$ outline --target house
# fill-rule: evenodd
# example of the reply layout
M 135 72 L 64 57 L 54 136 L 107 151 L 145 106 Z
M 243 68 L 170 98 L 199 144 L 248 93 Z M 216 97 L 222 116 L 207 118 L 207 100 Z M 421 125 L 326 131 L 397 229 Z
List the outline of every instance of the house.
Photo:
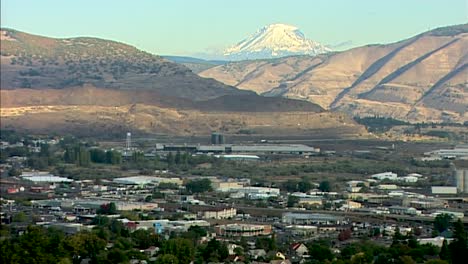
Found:
M 152 246 L 144 250 L 144 252 L 148 257 L 152 257 L 158 253 L 159 249 L 158 247 Z
M 284 260 L 274 260 L 270 261 L 270 264 L 291 264 L 291 261 L 286 259 Z
M 284 260 L 286 259 L 286 257 L 283 253 L 279 252 L 277 252 L 275 256 L 275 257 L 279 259 Z
M 308 255 L 308 248 L 302 243 L 295 243 L 291 245 L 291 249 L 296 255 L 301 256 Z
M 252 249 L 254 250 L 249 250 L 248 253 L 252 260 L 256 260 L 261 258 L 265 258 L 267 254 L 265 250 L 263 249 Z
M 245 257 L 243 256 L 233 255 L 229 255 L 228 258 L 229 261 L 232 262 L 245 262 Z
M 231 243 L 227 245 L 228 251 L 229 251 L 229 255 L 235 255 L 236 253 L 235 254 L 235 249 L 238 248 L 242 249 L 242 247 L 236 244 L 233 244 Z

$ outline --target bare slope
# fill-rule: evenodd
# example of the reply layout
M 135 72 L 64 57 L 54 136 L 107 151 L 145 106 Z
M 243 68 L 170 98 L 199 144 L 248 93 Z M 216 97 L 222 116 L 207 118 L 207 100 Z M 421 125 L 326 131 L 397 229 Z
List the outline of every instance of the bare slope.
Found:
M 468 102 L 468 24 L 433 30 L 399 42 L 385 45 L 369 45 L 338 53 L 312 57 L 306 56 L 282 58 L 274 60 L 243 61 L 215 67 L 200 73 L 201 76 L 213 78 L 242 89 L 251 90 L 269 96 L 280 96 L 307 100 L 328 109 L 343 111 L 361 116 L 372 115 L 381 115 L 418 122 L 423 121 L 436 121 L 463 122 L 468 120 L 467 112 Z
M 112 90 L 92 87 L 78 87 L 59 89 L 18 89 L 1 91 L 1 127 L 37 132 L 55 132 L 70 133 L 91 136 L 101 135 L 112 136 L 120 136 L 127 131 L 143 134 L 163 133 L 177 135 L 191 135 L 208 134 L 212 131 L 222 131 L 227 134 L 237 134 L 248 133 L 268 135 L 308 135 L 319 138 L 359 137 L 367 134 L 365 129 L 343 114 L 325 112 L 319 107 L 308 102 L 277 98 L 269 98 L 258 96 L 225 96 L 205 101 L 192 101 L 184 99 L 161 96 L 151 91 Z

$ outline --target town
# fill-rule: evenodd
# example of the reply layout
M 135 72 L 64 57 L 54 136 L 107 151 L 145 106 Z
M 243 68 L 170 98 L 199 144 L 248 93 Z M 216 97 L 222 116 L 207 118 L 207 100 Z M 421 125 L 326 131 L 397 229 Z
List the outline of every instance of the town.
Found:
M 85 249 L 73 256 L 73 263 L 86 263 L 96 261 L 105 249 L 107 261 L 139 263 L 175 263 L 169 256 L 178 256 L 178 263 L 188 263 L 193 260 L 215 262 L 319 263 L 355 259 L 350 263 L 373 263 L 365 258 L 376 257 L 383 263 L 417 263 L 413 262 L 383 262 L 397 257 L 375 251 L 401 244 L 419 250 L 417 254 L 409 250 L 397 253 L 419 263 L 432 259 L 449 259 L 439 250 L 455 240 L 462 227 L 468 225 L 468 168 L 468 146 L 462 145 L 438 149 L 429 144 L 375 141 L 359 147 L 349 142 L 316 143 L 319 147 L 298 142 L 286 143 L 263 139 L 255 141 L 229 143 L 222 133 L 214 133 L 204 141 L 196 143 L 157 143 L 132 140 L 131 132 L 119 143 L 85 141 L 72 137 L 43 137 L 2 131 L 1 146 L 1 210 L 2 236 L 15 236 L 23 234 L 19 239 L 35 232 L 31 226 L 72 236 L 96 234 L 92 243 L 103 242 L 93 250 Z M 2 259 L 11 261 L 14 254 L 6 249 L 3 244 Z M 120 236 L 126 237 L 127 245 L 121 245 Z

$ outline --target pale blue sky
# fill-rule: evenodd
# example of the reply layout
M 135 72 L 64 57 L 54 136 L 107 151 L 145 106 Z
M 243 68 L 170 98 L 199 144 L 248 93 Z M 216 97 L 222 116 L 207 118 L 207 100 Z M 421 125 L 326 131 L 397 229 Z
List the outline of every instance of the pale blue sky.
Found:
M 59 37 L 91 36 L 124 42 L 155 54 L 190 55 L 214 49 L 220 49 L 236 43 L 263 26 L 273 23 L 284 23 L 298 26 L 308 38 L 331 45 L 350 40 L 356 46 L 374 43 L 387 43 L 397 41 L 436 27 L 464 23 L 468 23 L 468 0 L 289 0 L 285 1 L 273 0 L 141 0 L 74 0 L 1 0 L 1 26 L 46 36 Z

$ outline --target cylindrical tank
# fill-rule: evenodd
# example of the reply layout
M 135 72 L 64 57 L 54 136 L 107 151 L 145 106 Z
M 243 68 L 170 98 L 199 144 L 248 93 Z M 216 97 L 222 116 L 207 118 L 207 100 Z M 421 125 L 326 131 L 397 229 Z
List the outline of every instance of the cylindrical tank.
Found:
M 459 193 L 463 193 L 465 190 L 464 174 L 464 170 L 455 170 L 455 179 L 457 188 L 457 192 Z
M 464 179 L 464 183 L 463 187 L 464 187 L 463 193 L 467 194 L 468 192 L 468 170 L 464 169 L 466 170 L 463 170 Z
M 218 140 L 219 144 L 225 144 L 225 138 L 223 134 L 218 134 Z
M 212 133 L 211 136 L 211 144 L 215 144 L 215 145 L 219 144 L 219 138 L 218 133 Z

